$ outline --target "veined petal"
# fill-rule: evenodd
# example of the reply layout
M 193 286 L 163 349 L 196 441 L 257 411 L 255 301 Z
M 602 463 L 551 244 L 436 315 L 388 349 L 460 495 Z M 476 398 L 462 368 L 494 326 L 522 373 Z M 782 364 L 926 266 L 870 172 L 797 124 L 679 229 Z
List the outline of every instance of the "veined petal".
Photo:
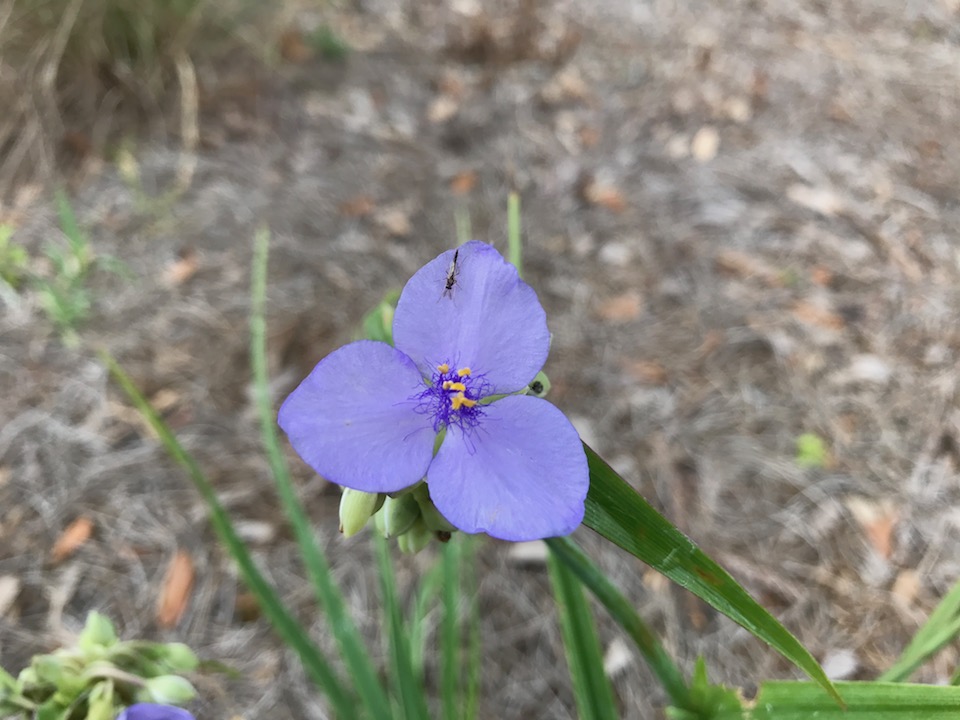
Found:
M 524 541 L 569 534 L 582 522 L 589 481 L 587 461 L 579 436 L 569 420 L 554 406 L 544 400 L 526 396 L 509 396 L 490 404 L 479 428 L 465 434 L 459 427 L 451 426 L 438 453 L 430 466 L 427 478 L 431 498 L 442 515 L 458 528 L 469 533 L 483 532 L 503 540 Z
M 424 375 L 430 377 L 438 363 L 449 362 L 483 374 L 491 394 L 513 392 L 525 386 L 543 366 L 549 350 L 549 335 L 545 313 L 533 289 L 519 278 L 517 271 L 490 245 L 472 240 L 455 250 L 445 252 L 419 270 L 407 283 L 399 299 L 394 320 L 394 344 L 417 363 Z M 457 257 L 455 269 L 451 265 L 456 251 Z
M 423 388 L 423 380 L 416 366 L 409 357 L 382 342 L 358 341 L 338 349 L 322 360 L 281 406 L 278 420 L 298 454 L 321 475 L 339 485 L 367 492 L 391 492 L 407 487 L 423 478 L 431 459 L 435 435 L 432 429 L 432 418 L 416 411 L 416 396 Z

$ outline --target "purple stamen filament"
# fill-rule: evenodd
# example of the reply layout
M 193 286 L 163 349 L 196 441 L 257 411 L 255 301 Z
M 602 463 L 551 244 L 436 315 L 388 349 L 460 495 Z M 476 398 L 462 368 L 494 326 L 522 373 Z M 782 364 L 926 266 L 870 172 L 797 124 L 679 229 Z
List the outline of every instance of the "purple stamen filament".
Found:
M 437 366 L 430 380 L 425 382 L 425 389 L 412 399 L 418 400 L 417 412 L 433 416 L 433 427 L 436 432 L 449 425 L 458 425 L 463 429 L 472 428 L 479 424 L 483 411 L 479 401 L 487 389 L 486 383 L 482 381 L 482 375 L 474 375 L 468 366 L 454 371 L 448 363 L 443 363 Z

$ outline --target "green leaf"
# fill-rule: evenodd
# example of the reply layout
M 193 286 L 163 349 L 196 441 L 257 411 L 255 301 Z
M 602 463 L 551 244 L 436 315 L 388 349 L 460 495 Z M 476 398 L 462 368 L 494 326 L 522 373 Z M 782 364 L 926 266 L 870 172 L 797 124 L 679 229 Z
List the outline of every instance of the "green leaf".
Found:
M 413 665 L 410 640 L 397 593 L 390 551 L 385 539 L 378 533 L 373 533 L 381 585 L 382 598 L 388 637 L 391 673 L 395 687 L 401 699 L 403 717 L 407 720 L 426 720 L 429 716 L 425 699 L 425 691 Z
M 616 706 L 611 684 L 604 671 L 602 654 L 593 617 L 578 578 L 552 552 L 548 557 L 548 567 L 557 607 L 569 671 L 573 682 L 574 695 L 579 717 L 583 720 L 617 720 Z
M 843 700 L 809 651 L 724 570 L 659 513 L 588 446 L 584 445 L 590 469 L 590 486 L 586 504 L 585 524 L 602 536 L 638 558 L 694 594 L 768 644 L 804 671 L 842 705 Z
M 878 678 L 879 681 L 898 682 L 906 680 L 924 661 L 944 647 L 960 634 L 960 583 L 958 581 L 944 597 L 921 628 L 917 632 L 896 662 Z
M 727 717 L 739 717 L 744 713 L 739 694 L 736 690 L 720 685 L 712 685 L 708 679 L 706 664 L 702 657 L 698 657 L 695 666 L 690 688 L 690 702 L 687 708 L 667 707 L 665 715 L 670 720 L 711 720 Z
M 251 362 L 253 371 L 255 400 L 261 427 L 261 437 L 284 510 L 293 530 L 319 605 L 324 609 L 346 665 L 357 686 L 360 699 L 371 717 L 380 720 L 391 720 L 390 704 L 354 622 L 347 611 L 343 597 L 333 579 L 325 556 L 318 546 L 309 520 L 296 492 L 281 450 L 270 396 L 266 352 L 266 322 L 265 317 L 269 232 L 264 227 L 256 233 L 252 278 L 251 339 Z
M 568 537 L 546 539 L 553 556 L 566 565 L 606 608 L 613 618 L 629 635 L 670 697 L 674 706 L 693 709 L 690 692 L 680 671 L 655 634 L 636 612 L 629 600 L 623 595 L 573 540 Z
M 285 643 L 298 654 L 307 673 L 328 697 L 335 713 L 342 718 L 352 718 L 355 714 L 355 706 L 346 688 L 327 662 L 319 648 L 309 640 L 307 632 L 295 619 L 257 567 L 220 502 L 213 487 L 194 458 L 184 449 L 168 426 L 114 359 L 105 351 L 100 351 L 100 357 L 115 380 L 158 437 L 169 455 L 187 471 L 188 476 L 209 508 L 211 523 L 220 539 L 236 562 L 244 581 L 254 594 L 266 616 Z
M 461 539 L 460 546 L 463 574 L 463 596 L 468 599 L 467 620 L 467 653 L 465 687 L 464 720 L 474 720 L 478 717 L 481 674 L 482 646 L 481 642 L 479 598 L 476 581 L 475 549 L 476 537 L 467 535 Z
M 518 273 L 522 278 L 522 248 L 520 202 L 519 195 L 515 192 L 511 192 L 508 197 L 508 215 L 507 219 L 508 229 L 508 258 L 510 263 L 514 265 Z
M 821 468 L 825 466 L 829 457 L 829 452 L 826 443 L 821 437 L 814 433 L 804 433 L 796 438 L 796 454 L 795 459 L 797 464 L 802 467 L 811 468 Z
M 463 707 L 463 688 L 461 680 L 462 652 L 460 638 L 459 609 L 460 585 L 460 563 L 459 542 L 448 542 L 443 546 L 440 566 L 442 570 L 442 602 L 443 612 L 440 628 L 440 676 L 441 700 L 444 720 L 459 720 Z
M 862 682 L 839 682 L 835 684 L 848 705 L 845 709 L 840 708 L 822 693 L 816 684 L 804 682 L 780 682 L 764 683 L 751 711 L 747 715 L 749 720 L 869 720 L 956 720 L 960 715 L 960 688 L 949 686 L 934 686 L 897 683 Z M 730 719 L 736 715 L 727 715 Z

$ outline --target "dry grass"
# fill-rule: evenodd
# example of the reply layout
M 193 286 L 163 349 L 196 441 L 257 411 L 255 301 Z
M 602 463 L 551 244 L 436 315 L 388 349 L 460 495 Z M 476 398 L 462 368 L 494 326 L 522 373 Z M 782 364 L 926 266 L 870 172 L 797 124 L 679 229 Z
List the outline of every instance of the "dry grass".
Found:
M 0 199 L 9 193 L 14 183 L 29 174 L 50 180 L 65 161 L 102 153 L 111 139 L 145 124 L 162 126 L 173 119 L 185 144 L 196 143 L 197 84 L 192 62 L 214 59 L 245 45 L 241 30 L 265 12 L 250 0 L 234 0 L 226 3 L 204 0 L 7 0 L 0 7 L 0 104 L 6 109 L 0 122 Z M 257 38 L 259 42 L 269 42 L 270 32 Z M 179 104 L 179 113 L 171 114 L 167 108 Z

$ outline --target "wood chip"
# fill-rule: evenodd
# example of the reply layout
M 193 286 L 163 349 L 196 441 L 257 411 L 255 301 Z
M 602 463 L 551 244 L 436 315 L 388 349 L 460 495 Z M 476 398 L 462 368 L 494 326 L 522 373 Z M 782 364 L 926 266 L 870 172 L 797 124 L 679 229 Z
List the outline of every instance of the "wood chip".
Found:
M 376 222 L 392 236 L 397 237 L 405 237 L 410 235 L 412 231 L 412 225 L 408 214 L 404 208 L 399 206 L 394 206 L 385 209 L 377 215 Z
M 547 555 L 547 547 L 544 542 L 537 540 L 538 541 L 520 542 L 512 544 L 508 552 L 508 559 L 513 563 L 520 565 L 542 565 L 546 563 Z
M 822 265 L 818 265 L 810 270 L 810 278 L 813 283 L 822 287 L 829 287 L 833 281 L 834 275 L 829 269 Z
M 180 621 L 185 611 L 190 598 L 194 580 L 195 572 L 191 556 L 185 550 L 178 550 L 168 566 L 161 590 L 157 608 L 157 620 L 159 625 L 164 628 L 171 628 L 176 626 Z
M 5 617 L 12 607 L 20 591 L 21 583 L 18 577 L 11 575 L 0 576 L 0 617 Z
M 81 516 L 75 520 L 63 531 L 51 550 L 51 558 L 54 563 L 59 563 L 72 555 L 93 535 L 94 523 L 89 517 Z
M 698 162 L 705 163 L 714 159 L 718 152 L 720 144 L 720 137 L 716 128 L 712 126 L 708 125 L 703 127 L 696 133 L 691 142 L 691 146 L 690 150 L 692 155 Z
M 451 191 L 456 195 L 464 196 L 470 193 L 476 185 L 477 179 L 477 172 L 470 170 L 458 173 L 451 181 L 450 184 Z
M 643 301 L 641 295 L 635 291 L 630 291 L 604 301 L 598 306 L 597 313 L 603 319 L 615 323 L 623 323 L 638 319 L 643 309 Z
M 827 217 L 833 217 L 844 210 L 845 205 L 837 193 L 827 187 L 814 187 L 803 184 L 793 184 L 786 191 L 787 198 L 799 205 Z
M 253 593 L 249 592 L 241 592 L 236 596 L 234 613 L 237 619 L 241 622 L 253 622 L 259 619 L 261 615 L 261 609 L 258 601 Z
M 919 594 L 921 586 L 919 575 L 916 570 L 908 568 L 901 571 L 897 576 L 890 591 L 896 601 L 904 608 L 909 608 L 913 606 Z
M 603 668 L 605 673 L 608 677 L 613 678 L 621 673 L 632 664 L 634 656 L 630 649 L 624 640 L 618 637 L 613 640 L 604 654 L 603 663 Z
M 427 119 L 434 124 L 441 124 L 451 119 L 458 113 L 460 105 L 457 100 L 448 95 L 438 95 L 431 103 L 427 111 Z

